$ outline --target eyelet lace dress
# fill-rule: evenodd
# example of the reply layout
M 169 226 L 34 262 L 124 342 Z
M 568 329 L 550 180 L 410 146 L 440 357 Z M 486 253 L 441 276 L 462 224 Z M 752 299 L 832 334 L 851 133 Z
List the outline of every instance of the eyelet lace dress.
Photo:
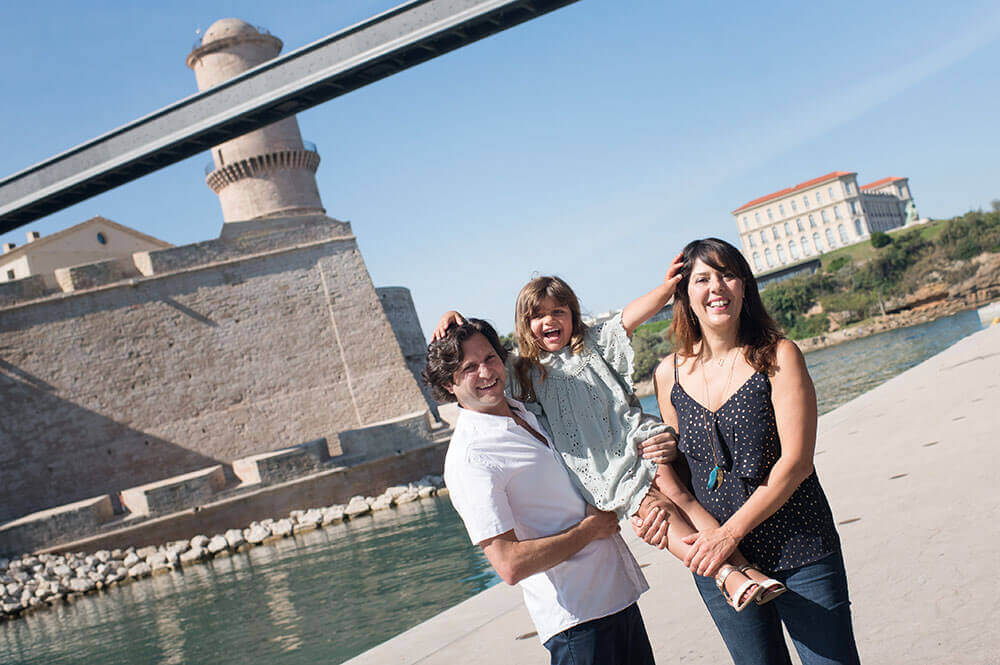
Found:
M 653 481 L 657 464 L 641 459 L 636 443 L 670 429 L 657 419 L 642 413 L 631 381 L 634 355 L 630 340 L 618 315 L 605 323 L 591 328 L 585 334 L 583 351 L 575 355 L 568 346 L 557 353 L 543 353 L 540 360 L 546 371 L 544 381 L 534 369 L 531 376 L 537 403 L 543 408 L 556 450 L 560 453 L 578 488 L 589 503 L 603 510 L 614 511 L 622 518 L 634 514 Z

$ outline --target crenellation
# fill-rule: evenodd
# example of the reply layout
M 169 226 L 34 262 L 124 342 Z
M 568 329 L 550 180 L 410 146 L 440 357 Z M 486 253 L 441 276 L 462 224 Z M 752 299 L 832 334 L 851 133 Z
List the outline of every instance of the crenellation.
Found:
M 79 290 L 96 288 L 141 276 L 132 260 L 110 259 L 105 261 L 63 268 L 58 268 L 54 271 L 56 280 L 63 292 L 71 292 Z
M 26 277 L 0 283 L 0 308 L 34 300 L 51 295 L 55 291 L 47 287 L 41 275 L 31 275 Z

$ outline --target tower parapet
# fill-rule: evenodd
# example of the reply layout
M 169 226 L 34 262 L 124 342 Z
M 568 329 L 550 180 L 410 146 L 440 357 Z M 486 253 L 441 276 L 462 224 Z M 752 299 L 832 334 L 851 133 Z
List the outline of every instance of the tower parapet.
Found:
M 325 213 L 315 179 L 320 157 L 314 145 L 303 141 L 296 118 L 292 116 L 211 148 L 213 165 L 206 177 L 206 183 L 219 197 L 225 222 L 223 235 L 228 235 L 226 225 L 255 220 Z M 239 19 L 230 18 L 217 21 L 206 31 L 199 45 L 187 56 L 186 63 L 195 73 L 199 90 L 215 86 L 276 57 L 283 46 L 280 39 Z

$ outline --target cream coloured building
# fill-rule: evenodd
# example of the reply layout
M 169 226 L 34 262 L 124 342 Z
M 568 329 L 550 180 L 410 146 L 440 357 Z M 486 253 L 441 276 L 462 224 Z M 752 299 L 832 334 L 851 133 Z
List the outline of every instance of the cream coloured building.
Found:
M 134 253 L 173 247 L 168 243 L 102 217 L 98 216 L 43 238 L 38 232 L 27 231 L 27 244 L 19 246 L 7 242 L 3 245 L 0 257 L 0 282 L 8 282 L 39 274 L 48 289 L 60 288 L 55 273 L 57 269 L 112 260 L 119 261 L 127 272 L 136 271 L 131 259 Z
M 858 187 L 856 172 L 835 171 L 750 201 L 732 212 L 737 224 L 742 249 L 756 274 L 765 273 L 811 259 L 831 250 L 867 239 L 873 231 L 884 231 L 904 225 L 908 218 L 915 219 L 916 214 L 907 178 L 886 178 Z

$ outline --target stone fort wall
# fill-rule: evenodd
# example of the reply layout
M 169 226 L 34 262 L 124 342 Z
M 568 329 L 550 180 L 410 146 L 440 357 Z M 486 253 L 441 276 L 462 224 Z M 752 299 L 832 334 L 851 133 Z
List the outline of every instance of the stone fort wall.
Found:
M 373 286 L 348 223 L 327 222 L 228 242 L 219 240 L 135 255 L 136 276 L 122 281 L 121 269 L 102 271 L 91 269 L 79 290 L 39 295 L 37 285 L 10 285 L 0 306 L 0 401 L 5 407 L 0 423 L 0 521 L 144 483 L 323 437 L 330 441 L 330 455 L 340 456 L 338 432 L 363 428 L 428 409 Z M 412 448 L 429 443 L 420 432 L 413 433 Z M 75 289 L 71 279 L 62 288 Z

